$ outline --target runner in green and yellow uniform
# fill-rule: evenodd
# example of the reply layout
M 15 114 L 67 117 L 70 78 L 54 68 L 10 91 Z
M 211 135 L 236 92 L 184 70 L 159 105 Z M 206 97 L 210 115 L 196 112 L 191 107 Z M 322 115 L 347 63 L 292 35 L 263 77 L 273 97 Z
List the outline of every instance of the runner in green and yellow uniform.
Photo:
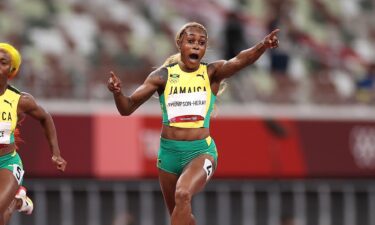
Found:
M 112 72 L 108 82 L 108 88 L 112 92 L 117 108 L 121 115 L 127 116 L 131 114 L 157 91 L 158 93 L 163 116 L 163 123 L 157 165 L 159 169 L 159 179 L 165 202 L 169 211 L 172 225 L 195 225 L 195 220 L 192 214 L 191 203 L 192 197 L 204 188 L 216 168 L 218 156 L 215 143 L 210 135 L 209 128 L 210 117 L 221 82 L 226 78 L 230 77 L 243 68 L 255 62 L 267 49 L 278 47 L 278 39 L 276 35 L 279 30 L 275 30 L 266 36 L 263 40 L 253 47 L 242 51 L 235 57 L 229 60 L 220 60 L 207 64 L 201 62 L 207 48 L 208 36 L 205 27 L 199 23 L 192 22 L 183 26 L 176 36 L 176 43 L 179 53 L 168 58 L 164 65 L 153 71 L 139 88 L 131 96 L 126 96 L 121 92 L 121 80 Z
M 66 161 L 61 157 L 57 139 L 56 131 L 53 120 L 49 113 L 36 103 L 35 99 L 28 93 L 21 92 L 12 86 L 8 84 L 8 80 L 16 76 L 21 64 L 21 57 L 18 51 L 12 45 L 5 43 L 0 43 L 0 191 L 0 225 L 6 225 L 9 219 L 14 210 L 21 209 L 32 202 L 27 202 L 26 192 L 23 188 L 19 189 L 23 179 L 24 171 L 21 159 L 17 152 L 17 147 L 16 143 L 18 138 L 19 133 L 17 127 L 19 115 L 24 114 L 28 115 L 39 121 L 45 132 L 52 154 L 52 161 L 56 166 L 58 170 L 64 171 L 66 166 Z M 21 201 L 21 205 L 16 203 Z

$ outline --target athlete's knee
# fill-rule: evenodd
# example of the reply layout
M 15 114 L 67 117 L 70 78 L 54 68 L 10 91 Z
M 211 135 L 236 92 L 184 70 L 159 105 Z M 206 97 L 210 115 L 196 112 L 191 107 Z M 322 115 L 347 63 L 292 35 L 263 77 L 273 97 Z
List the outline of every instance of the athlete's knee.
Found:
M 175 200 L 176 204 L 183 204 L 190 203 L 191 201 L 192 196 L 191 192 L 185 189 L 181 188 L 180 188 L 176 190 L 175 195 Z

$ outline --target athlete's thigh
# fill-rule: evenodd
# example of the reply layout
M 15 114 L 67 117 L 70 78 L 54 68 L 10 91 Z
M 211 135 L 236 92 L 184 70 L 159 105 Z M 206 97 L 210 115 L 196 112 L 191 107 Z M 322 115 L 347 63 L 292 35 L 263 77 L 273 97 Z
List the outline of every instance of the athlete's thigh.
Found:
M 14 198 L 14 194 L 15 195 L 18 188 L 18 183 L 11 171 L 7 169 L 0 169 L 0 212 L 4 212 L 8 207 Z
M 181 189 L 187 190 L 194 194 L 202 190 L 213 173 L 214 171 L 214 159 L 211 155 L 203 154 L 193 159 L 184 169 L 177 183 L 176 189 L 183 188 Z
M 174 174 L 170 173 L 167 172 L 160 169 L 159 170 L 159 181 L 163 195 L 164 199 L 170 214 L 172 214 L 173 210 L 175 206 L 175 200 L 174 196 L 175 196 L 176 185 L 178 178 L 178 176 Z

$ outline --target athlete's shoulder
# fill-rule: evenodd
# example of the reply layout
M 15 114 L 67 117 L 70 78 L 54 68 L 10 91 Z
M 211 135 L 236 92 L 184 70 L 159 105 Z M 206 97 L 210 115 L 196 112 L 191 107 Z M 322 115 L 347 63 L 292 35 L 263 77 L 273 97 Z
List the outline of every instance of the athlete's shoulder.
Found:
M 161 84 L 165 84 L 166 80 L 167 82 L 168 73 L 168 69 L 164 66 L 158 68 L 149 74 L 149 75 L 147 79 L 148 81 L 155 82 Z
M 174 63 L 169 64 L 164 67 L 166 68 L 170 68 L 175 66 L 179 63 L 178 62 L 174 62 Z
M 15 93 L 20 95 L 21 93 L 21 91 L 17 89 L 17 88 L 12 85 L 8 85 L 7 88 L 9 90 Z

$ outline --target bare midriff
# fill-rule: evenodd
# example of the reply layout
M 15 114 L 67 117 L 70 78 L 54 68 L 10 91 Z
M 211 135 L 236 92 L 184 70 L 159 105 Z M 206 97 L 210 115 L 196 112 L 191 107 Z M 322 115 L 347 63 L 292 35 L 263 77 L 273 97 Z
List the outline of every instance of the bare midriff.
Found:
M 209 129 L 207 128 L 183 128 L 173 127 L 165 125 L 163 125 L 161 135 L 161 137 L 172 140 L 188 141 L 199 140 L 207 138 L 210 134 L 209 133 Z
M 13 143 L 11 144 L 0 144 L 0 157 L 10 153 L 12 152 L 16 149 L 16 145 Z

